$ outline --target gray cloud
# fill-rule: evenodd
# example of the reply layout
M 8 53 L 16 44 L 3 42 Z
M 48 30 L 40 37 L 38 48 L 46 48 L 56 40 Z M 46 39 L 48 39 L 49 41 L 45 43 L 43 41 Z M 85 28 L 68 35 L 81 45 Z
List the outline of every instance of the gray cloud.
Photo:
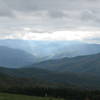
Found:
M 20 32 L 20 34 L 24 32 L 25 32 L 25 27 L 26 29 L 30 28 L 30 31 L 36 33 L 51 33 L 56 31 L 77 30 L 85 30 L 89 31 L 97 29 L 99 29 L 100 25 L 100 8 L 99 3 L 100 5 L 100 0 L 0 0 L 0 33 L 5 32 L 3 33 L 7 33 L 14 32 L 12 33 Z
M 8 18 L 8 16 L 11 17 L 13 16 L 12 8 L 11 10 L 8 6 L 8 5 L 1 0 L 0 1 L 0 16 L 3 17 L 7 16 Z
M 66 14 L 65 15 L 63 11 L 51 11 L 47 13 L 49 14 L 48 15 L 53 18 L 60 18 L 67 17 Z
M 100 8 L 98 4 L 100 3 L 100 1 L 98 0 L 83 0 L 85 1 L 79 0 L 9 0 L 11 1 L 7 0 L 2 0 L 2 1 L 0 0 L 0 4 L 1 4 L 0 6 L 2 13 L 7 13 L 8 15 L 12 12 L 17 11 L 22 13 L 24 12 L 28 13 L 29 11 L 30 13 L 38 11 L 47 11 L 49 14 L 48 15 L 55 18 L 61 17 L 61 19 L 64 15 L 66 18 L 66 14 L 65 16 L 64 11 L 66 12 L 70 12 L 71 15 L 72 13 L 74 18 L 76 16 L 78 11 L 82 13 L 79 14 L 83 13 L 83 16 L 85 15 L 84 13 L 86 13 L 86 16 L 85 19 L 87 17 L 90 17 L 88 16 L 93 8 L 94 9 Z M 86 9 L 90 12 L 84 12 L 84 9 Z

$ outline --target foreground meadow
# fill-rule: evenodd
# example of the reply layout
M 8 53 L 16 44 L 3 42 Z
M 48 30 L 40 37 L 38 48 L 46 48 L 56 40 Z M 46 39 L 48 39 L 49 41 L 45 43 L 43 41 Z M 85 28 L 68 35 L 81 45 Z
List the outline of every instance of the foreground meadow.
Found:
M 38 97 L 30 96 L 22 95 L 12 94 L 4 93 L 0 93 L 0 100 L 62 100 L 64 99 L 59 99 L 48 97 Z

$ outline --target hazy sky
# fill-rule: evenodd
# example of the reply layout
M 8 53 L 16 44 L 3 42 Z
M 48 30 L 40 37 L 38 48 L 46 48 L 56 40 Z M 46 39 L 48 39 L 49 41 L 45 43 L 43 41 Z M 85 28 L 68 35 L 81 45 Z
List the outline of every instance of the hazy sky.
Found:
M 7 38 L 12 39 L 23 39 L 42 40 L 79 40 L 90 41 L 99 42 L 100 40 L 100 0 L 0 0 L 0 38 L 3 39 Z

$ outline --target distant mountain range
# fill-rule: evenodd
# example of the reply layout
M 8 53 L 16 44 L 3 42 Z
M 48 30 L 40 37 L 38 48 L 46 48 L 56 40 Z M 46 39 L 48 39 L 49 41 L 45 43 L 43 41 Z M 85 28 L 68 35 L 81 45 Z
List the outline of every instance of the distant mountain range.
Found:
M 74 72 L 88 72 L 91 68 L 91 71 L 90 72 L 94 71 L 93 67 L 89 68 L 90 66 L 94 66 L 94 64 L 97 66 L 99 66 L 99 54 L 95 54 L 100 52 L 100 45 L 98 44 L 89 44 L 83 43 L 76 41 L 66 41 L 68 42 L 63 41 L 59 42 L 55 41 L 39 41 L 21 40 L 0 40 L 0 66 L 11 67 L 15 68 L 18 67 L 22 67 L 30 65 L 37 66 L 37 67 L 51 70 L 55 70 L 66 71 L 66 70 Z M 85 66 L 87 66 L 89 65 L 89 67 L 86 67 L 88 68 L 84 70 Z M 97 70 L 96 73 L 98 70 L 97 68 Z M 77 67 L 74 67 L 75 66 Z
M 10 48 L 18 49 L 23 50 L 26 52 L 27 52 L 35 56 L 39 60 L 43 61 L 44 60 L 55 59 L 59 59 L 65 57 L 73 57 L 83 55 L 88 55 L 93 54 L 100 53 L 100 44 L 93 44 L 85 43 L 78 41 L 45 41 L 29 40 L 16 40 L 6 39 L 4 40 L 0 40 L 0 46 L 6 46 Z

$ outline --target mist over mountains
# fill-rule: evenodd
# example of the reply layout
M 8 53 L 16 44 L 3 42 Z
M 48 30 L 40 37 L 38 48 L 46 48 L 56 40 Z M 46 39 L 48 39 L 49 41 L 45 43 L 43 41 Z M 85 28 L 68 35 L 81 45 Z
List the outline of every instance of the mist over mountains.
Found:
M 11 67 L 21 67 L 29 65 L 36 63 L 42 62 L 43 61 L 50 60 L 50 59 L 55 61 L 57 59 L 61 59 L 67 57 L 69 58 L 79 56 L 86 55 L 90 55 L 98 53 L 100 53 L 100 45 L 98 44 L 90 44 L 77 41 L 43 41 L 27 40 L 16 40 L 7 39 L 3 40 L 0 40 L 0 66 Z
M 100 52 L 100 45 L 98 44 L 93 44 L 85 43 L 78 41 L 45 41 L 37 40 L 39 41 L 33 40 L 16 40 L 6 39 L 4 40 L 0 40 L 0 46 L 6 46 L 10 48 L 18 49 L 23 50 L 26 52 L 30 53 L 31 54 L 37 58 L 43 61 L 44 60 L 53 59 L 57 59 L 65 57 L 73 57 L 82 55 L 86 55 L 95 54 Z

